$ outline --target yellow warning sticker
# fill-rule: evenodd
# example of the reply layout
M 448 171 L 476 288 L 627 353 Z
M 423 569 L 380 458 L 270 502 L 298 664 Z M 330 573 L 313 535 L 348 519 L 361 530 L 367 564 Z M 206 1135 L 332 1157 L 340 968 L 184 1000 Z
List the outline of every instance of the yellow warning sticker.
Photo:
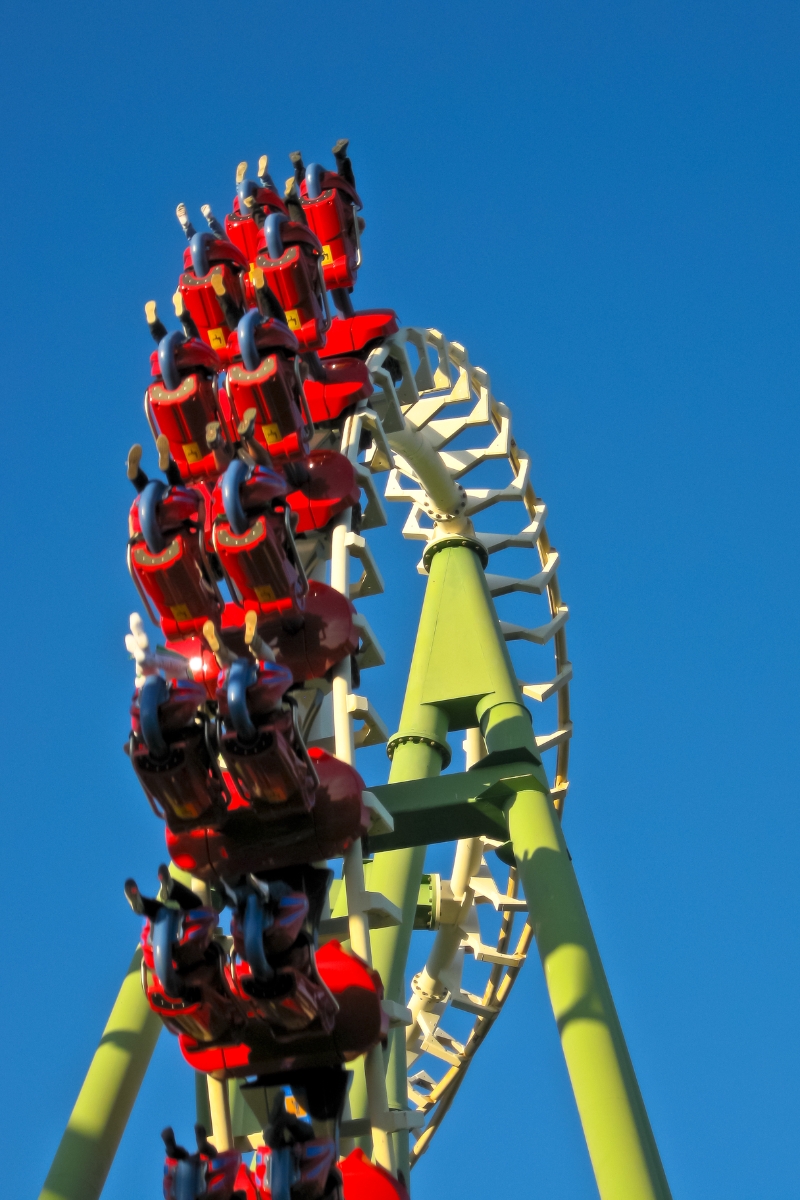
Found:
M 190 442 L 192 443 L 183 444 L 182 447 L 187 464 L 195 464 L 202 461 L 203 455 L 197 442 Z
M 297 330 L 301 328 L 301 322 L 297 308 L 284 311 L 288 326 L 292 330 Z
M 222 327 L 217 327 L 208 330 L 208 337 L 210 346 L 215 349 L 224 348 L 226 345 L 226 339 L 224 331 Z
M 333 257 L 330 244 L 323 245 L 322 264 L 324 266 L 330 266 L 333 262 Z
M 274 423 L 262 425 L 262 433 L 268 446 L 281 441 L 281 434 L 278 425 Z
M 192 614 L 189 609 L 185 604 L 177 604 L 179 605 L 170 606 L 170 610 L 173 616 L 176 621 L 183 621 L 187 622 L 192 620 Z
M 270 585 L 263 585 L 261 586 L 256 586 L 254 589 L 259 602 L 264 603 L 274 602 L 277 598 L 273 589 Z

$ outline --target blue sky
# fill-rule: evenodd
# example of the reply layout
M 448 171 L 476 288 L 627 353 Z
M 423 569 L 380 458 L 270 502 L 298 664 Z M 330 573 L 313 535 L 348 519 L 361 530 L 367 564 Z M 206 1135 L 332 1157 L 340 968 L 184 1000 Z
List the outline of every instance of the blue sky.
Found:
M 2 995 L 6 1084 L 0 1098 L 8 1196 L 37 1195 L 138 934 L 120 887 L 127 874 L 154 881 L 162 838 L 121 752 L 132 677 L 121 641 L 135 597 L 125 572 L 126 447 L 146 436 L 141 407 L 150 347 L 141 306 L 154 295 L 168 313 L 183 246 L 174 204 L 228 210 L 237 161 L 268 151 L 279 178 L 293 148 L 323 160 L 336 138 L 348 135 L 368 225 L 358 306 L 392 305 L 406 323 L 434 325 L 468 346 L 514 414 L 517 439 L 531 452 L 569 605 L 575 739 L 565 830 L 674 1195 L 686 1200 L 800 1195 L 797 1159 L 797 734 L 798 156 L 798 6 L 785 3 L 431 3 L 224 7 L 201 2 L 58 5 L 5 5 L 2 55 L 5 407 L 3 783 L 2 894 L 7 938 Z M 596 1195 L 538 963 L 532 961 L 414 1182 L 418 1200 L 462 1192 L 579 1199 Z M 192 1076 L 165 1035 L 104 1193 L 111 1200 L 159 1195 L 162 1124 L 190 1131 Z M 395 729 L 421 592 L 414 547 L 399 544 L 399 511 L 378 544 L 391 590 L 367 612 L 392 656 L 375 693 Z M 386 766 L 374 755 L 367 781 L 383 782 Z

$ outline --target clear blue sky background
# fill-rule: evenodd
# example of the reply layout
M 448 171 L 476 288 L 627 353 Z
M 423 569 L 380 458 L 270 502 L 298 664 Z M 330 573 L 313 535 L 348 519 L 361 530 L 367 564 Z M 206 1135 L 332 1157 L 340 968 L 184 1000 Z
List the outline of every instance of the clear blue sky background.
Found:
M 127 445 L 146 436 L 140 407 L 150 347 L 141 307 L 153 295 L 167 313 L 184 245 L 173 213 L 178 200 L 227 211 L 237 161 L 268 151 L 281 178 L 291 149 L 324 158 L 336 137 L 349 134 L 368 224 L 359 305 L 391 304 L 407 323 L 432 324 L 466 344 L 515 413 L 517 437 L 531 451 L 569 604 L 576 737 L 565 829 L 676 1200 L 798 1196 L 797 880 L 798 294 L 798 5 L 770 2 L 371 3 L 226 6 L 192 1 L 64 4 L 4 5 L 2 64 L 4 426 L 2 784 L 3 1016 L 3 1194 L 36 1196 L 138 934 L 120 887 L 129 872 L 152 884 L 163 837 L 121 753 L 132 676 L 121 641 L 135 596 L 125 571 Z M 530 963 L 432 1151 L 415 1173 L 416 1195 L 588 1198 L 596 1194 L 538 963 Z M 190 1133 L 192 1077 L 165 1035 L 106 1188 L 108 1200 L 142 1200 L 160 1195 L 161 1126 Z M 376 694 L 394 729 L 421 591 L 414 546 L 392 538 L 379 544 L 392 592 L 368 610 L 393 655 Z

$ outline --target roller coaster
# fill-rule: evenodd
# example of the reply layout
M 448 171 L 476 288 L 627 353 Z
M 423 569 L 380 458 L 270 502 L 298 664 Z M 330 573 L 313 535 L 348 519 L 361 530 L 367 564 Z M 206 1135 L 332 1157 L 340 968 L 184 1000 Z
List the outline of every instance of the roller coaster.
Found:
M 436 330 L 402 326 L 393 309 L 357 310 L 353 303 L 365 226 L 346 139 L 334 145 L 332 169 L 291 154 L 292 174 L 281 192 L 261 157 L 255 179 L 239 164 L 232 210 L 221 222 L 207 205 L 199 231 L 183 204 L 176 211 L 186 241 L 170 330 L 151 301 L 144 308 L 154 345 L 144 403 L 160 473 L 148 475 L 150 455 L 134 444 L 126 468 L 135 494 L 129 515 L 128 565 L 145 617 L 133 612 L 125 641 L 136 671 L 126 751 L 149 805 L 165 829 L 165 857 L 149 890 L 128 879 L 124 895 L 143 923 L 140 940 L 39 1200 L 93 1200 L 100 1195 L 161 1029 L 173 1034 L 196 1080 L 196 1148 L 184 1149 L 165 1128 L 164 1200 L 408 1200 L 413 1166 L 428 1149 L 536 942 L 598 1188 L 603 1200 L 668 1200 L 669 1190 L 560 825 L 568 790 L 571 677 L 558 556 L 547 535 L 545 506 L 533 487 L 530 458 L 514 439 L 511 414 L 463 347 Z M 384 500 L 408 507 L 402 536 L 420 542 L 426 587 L 399 728 L 392 736 L 367 692 L 370 673 L 387 661 L 367 615 L 385 588 L 368 533 L 386 523 Z M 364 785 L 358 751 L 383 744 L 391 764 L 387 783 Z M 426 850 L 454 843 L 450 877 L 426 871 Z M 407 981 L 413 931 L 428 953 Z M 509 648 L 526 647 L 519 674 Z

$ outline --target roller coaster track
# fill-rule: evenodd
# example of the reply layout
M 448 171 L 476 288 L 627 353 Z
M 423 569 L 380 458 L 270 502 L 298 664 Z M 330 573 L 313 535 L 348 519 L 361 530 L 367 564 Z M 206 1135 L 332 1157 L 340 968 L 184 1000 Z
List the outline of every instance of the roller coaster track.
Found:
M 513 439 L 511 411 L 493 397 L 488 372 L 471 364 L 465 348 L 435 330 L 405 327 L 370 355 L 368 364 L 376 391 L 371 406 L 384 417 L 381 425 L 366 407 L 347 421 L 339 444 L 330 432 L 319 434 L 315 445 L 335 447 L 355 461 L 364 427 L 374 435 L 360 476 L 367 495 L 363 531 L 384 522 L 371 473 L 389 471 L 385 499 L 412 505 L 402 532 L 406 538 L 427 542 L 438 534 L 432 519 L 439 515 L 419 473 L 403 454 L 401 431 L 410 428 L 434 451 L 449 477 L 463 487 L 462 518 L 484 514 L 496 506 L 522 504 L 522 513 L 511 532 L 473 532 L 490 556 L 512 549 L 537 553 L 537 568 L 527 577 L 487 573 L 491 596 L 546 596 L 547 608 L 539 624 L 501 621 L 506 642 L 525 642 L 552 649 L 553 672 L 541 682 L 519 680 L 524 695 L 540 704 L 556 698 L 556 729 L 535 738 L 541 752 L 555 751 L 550 791 L 560 815 L 567 795 L 570 738 L 569 682 L 572 676 L 565 631 L 568 610 L 561 597 L 557 573 L 559 560 L 546 532 L 546 510 L 530 480 L 530 457 Z M 429 875 L 429 929 L 459 934 L 438 973 L 435 1001 L 425 1000 L 415 973 L 408 1008 L 415 1015 L 407 1029 L 409 1099 L 426 1123 L 416 1129 L 411 1165 L 424 1153 L 450 1107 L 472 1060 L 500 1013 L 527 955 L 533 932 L 527 920 L 512 947 L 515 917 L 526 912 L 513 865 L 503 890 L 496 884 L 484 853 L 501 846 L 483 837 L 456 843 L 456 865 L 450 881 Z M 360 600 L 383 591 L 381 575 L 364 537 L 347 530 L 331 539 L 331 578 L 344 590 L 346 555 L 359 559 L 360 577 L 347 588 L 351 600 Z M 353 736 L 356 749 L 388 740 L 388 730 L 368 698 L 348 693 L 338 724 L 346 729 L 349 716 L 361 721 Z M 467 992 L 460 986 L 465 953 L 490 968 L 482 995 Z M 347 753 L 349 731 L 337 742 L 330 717 L 326 729 L 319 720 L 308 727 L 308 742 Z M 441 1023 L 449 1007 L 472 1015 L 473 1024 L 463 1042 L 446 1033 Z M 359 617 L 365 644 L 360 666 L 383 665 L 384 656 L 366 619 Z M 504 464 L 509 478 L 503 486 L 475 486 L 471 472 L 494 463 Z M 492 943 L 484 942 L 478 916 L 485 905 L 502 915 Z M 477 731 L 470 731 L 465 745 L 468 765 L 479 759 L 483 751 Z M 318 546 L 305 562 L 309 570 L 318 570 L 326 555 Z M 452 447 L 465 434 L 483 443 L 460 450 Z
M 403 328 L 370 356 L 368 364 L 385 414 L 401 410 L 405 425 L 417 430 L 438 456 L 451 478 L 463 484 L 465 493 L 463 516 L 471 519 L 500 505 L 522 504 L 522 513 L 509 532 L 473 532 L 491 557 L 511 548 L 538 554 L 537 568 L 527 577 L 486 573 L 491 596 L 545 596 L 548 608 L 537 625 L 525 613 L 522 624 L 500 621 L 506 642 L 526 642 L 552 648 L 553 671 L 544 681 L 520 681 L 524 695 L 540 704 L 556 697 L 556 729 L 536 737 L 540 752 L 555 750 L 550 792 L 561 815 L 568 787 L 569 746 L 572 733 L 568 687 L 572 676 L 565 631 L 568 609 L 562 600 L 557 573 L 559 560 L 546 532 L 546 509 L 530 481 L 530 457 L 513 439 L 511 410 L 493 397 L 489 373 L 471 364 L 466 348 L 433 329 Z M 431 878 L 431 928 L 459 932 L 446 959 L 433 952 L 440 964 L 433 1001 L 420 990 L 420 973 L 414 975 L 408 1008 L 416 1017 L 407 1028 L 409 1099 L 425 1119 L 411 1154 L 412 1166 L 425 1152 L 450 1107 L 474 1057 L 503 1008 L 526 957 L 533 933 L 527 920 L 513 943 L 515 917 L 528 907 L 518 896 L 517 870 L 510 866 L 506 885 L 501 891 L 493 877 L 484 852 L 499 845 L 485 838 L 458 842 L 452 879 Z M 431 519 L 437 513 L 423 481 L 402 452 L 396 452 L 385 490 L 386 499 L 412 505 L 403 530 L 404 537 L 427 542 L 438 533 Z M 460 984 L 465 953 L 490 967 L 482 994 L 467 993 Z M 462 1042 L 445 1032 L 442 1022 L 449 1007 L 470 1014 L 474 1022 Z M 472 473 L 489 463 L 505 464 L 508 478 L 502 486 L 476 486 Z M 502 916 L 493 944 L 483 941 L 479 918 L 481 908 L 487 905 Z M 465 745 L 469 765 L 481 756 L 480 736 L 471 730 Z M 465 435 L 481 444 L 459 449 L 453 447 Z M 375 443 L 370 458 L 381 457 Z

